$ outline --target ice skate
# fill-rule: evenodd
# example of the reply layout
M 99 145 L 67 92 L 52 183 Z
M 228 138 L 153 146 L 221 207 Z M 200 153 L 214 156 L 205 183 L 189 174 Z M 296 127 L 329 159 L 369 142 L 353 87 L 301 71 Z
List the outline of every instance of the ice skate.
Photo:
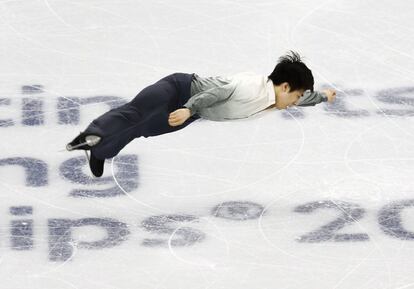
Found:
M 100 142 L 101 138 L 101 137 L 94 135 L 88 135 L 84 133 L 80 133 L 73 141 L 67 144 L 66 148 L 68 151 L 77 150 L 90 150 L 91 147 L 96 145 Z
M 94 135 L 89 135 L 81 132 L 72 142 L 68 143 L 66 147 L 67 151 L 80 150 L 84 150 L 90 169 L 92 173 L 95 177 L 101 177 L 103 173 L 104 169 L 104 164 L 105 160 L 97 159 L 93 153 L 92 154 L 91 148 L 99 143 L 101 139 L 101 137 Z M 88 154 L 88 150 L 90 151 L 90 155 Z

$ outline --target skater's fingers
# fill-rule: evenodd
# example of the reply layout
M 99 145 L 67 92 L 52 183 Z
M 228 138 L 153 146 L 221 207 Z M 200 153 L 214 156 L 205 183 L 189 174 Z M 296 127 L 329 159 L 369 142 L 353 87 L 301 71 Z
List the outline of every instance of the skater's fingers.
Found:
M 177 126 L 183 124 L 187 118 L 182 115 L 181 111 L 177 110 L 169 114 L 168 122 L 170 126 Z
M 169 125 L 172 126 L 177 126 L 180 124 L 176 122 L 169 121 Z
M 170 116 L 169 121 L 174 122 L 180 121 L 179 120 L 179 118 L 175 117 L 171 117 Z
M 182 116 L 180 113 L 176 113 L 174 112 L 170 114 L 169 117 L 170 118 L 177 119 L 181 119 L 182 117 Z
M 177 121 L 177 119 L 175 118 L 169 118 L 168 120 L 169 124 L 175 124 Z
M 174 112 L 170 114 L 169 113 L 169 118 L 177 118 L 178 116 L 178 114 Z
M 168 122 L 171 126 L 176 126 L 181 125 L 184 121 L 181 119 L 169 119 Z

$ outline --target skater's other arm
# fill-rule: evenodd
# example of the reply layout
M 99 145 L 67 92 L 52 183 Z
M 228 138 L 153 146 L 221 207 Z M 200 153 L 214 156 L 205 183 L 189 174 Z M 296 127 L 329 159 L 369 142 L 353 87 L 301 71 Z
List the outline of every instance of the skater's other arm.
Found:
M 229 99 L 233 93 L 235 89 L 235 85 L 231 83 L 225 85 L 217 87 L 212 88 L 201 92 L 192 96 L 184 105 L 184 107 L 190 109 L 191 116 L 198 112 L 200 109 L 205 108 L 212 106 L 217 103 L 225 101 Z
M 170 126 L 177 126 L 182 124 L 189 118 L 202 108 L 206 108 L 218 103 L 225 101 L 229 99 L 233 93 L 235 89 L 234 85 L 230 83 L 219 87 L 215 87 L 201 92 L 192 96 L 183 106 L 183 108 L 178 109 L 171 113 L 170 113 L 168 122 Z

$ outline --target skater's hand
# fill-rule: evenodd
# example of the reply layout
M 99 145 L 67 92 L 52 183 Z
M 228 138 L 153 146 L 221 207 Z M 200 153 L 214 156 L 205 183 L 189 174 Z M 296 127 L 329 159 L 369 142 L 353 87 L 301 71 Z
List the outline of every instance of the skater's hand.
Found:
M 332 103 L 335 100 L 336 96 L 336 91 L 333 89 L 328 89 L 321 91 L 323 92 L 327 95 L 328 99 L 328 102 Z
M 169 117 L 168 122 L 170 126 L 178 126 L 184 123 L 191 115 L 190 110 L 186 108 L 180 108 L 169 114 Z

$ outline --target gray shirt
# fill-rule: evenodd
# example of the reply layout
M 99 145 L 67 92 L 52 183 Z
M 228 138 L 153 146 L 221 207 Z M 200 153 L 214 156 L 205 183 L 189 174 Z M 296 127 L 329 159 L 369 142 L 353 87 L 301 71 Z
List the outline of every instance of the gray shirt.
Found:
M 191 84 L 191 97 L 183 106 L 189 109 L 192 115 L 197 114 L 206 119 L 220 121 L 235 119 L 245 118 L 264 110 L 275 103 L 276 98 L 272 81 L 265 76 L 255 74 L 247 72 L 237 74 L 227 77 L 220 76 L 210 77 L 201 77 L 196 74 Z M 304 94 L 299 100 L 298 106 L 311 106 L 327 100 L 326 94 L 316 91 L 312 92 L 308 90 Z

